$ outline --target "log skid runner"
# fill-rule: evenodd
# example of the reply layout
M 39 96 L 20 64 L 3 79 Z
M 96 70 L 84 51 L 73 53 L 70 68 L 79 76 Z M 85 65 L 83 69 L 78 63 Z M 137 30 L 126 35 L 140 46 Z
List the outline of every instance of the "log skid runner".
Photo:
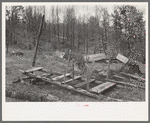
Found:
M 31 84 L 36 84 L 37 80 L 36 82 L 37 79 L 43 82 L 45 82 L 53 84 L 69 90 L 73 90 L 74 91 L 85 95 L 91 97 L 98 99 L 102 98 L 103 97 L 109 99 L 107 100 L 120 101 L 124 101 L 126 100 L 117 99 L 105 96 L 106 95 L 104 95 L 100 93 L 106 90 L 106 89 L 116 87 L 114 86 L 119 83 L 116 82 L 115 84 L 115 81 L 112 82 L 108 80 L 110 82 L 99 82 L 95 81 L 95 79 L 88 80 L 90 84 L 91 83 L 97 83 L 97 85 L 96 86 L 91 88 L 87 91 L 87 90 L 82 88 L 83 86 L 87 84 L 87 82 L 86 80 L 82 82 L 81 81 L 82 76 L 74 76 L 74 79 L 71 77 L 72 73 L 66 73 L 66 75 L 61 75 L 56 73 L 49 72 L 49 71 L 44 69 L 41 67 L 33 67 L 32 69 L 24 71 L 22 70 L 19 71 L 21 72 L 29 78 L 31 79 Z M 65 77 L 70 77 L 72 78 L 64 81 L 58 81 L 64 78 Z M 37 71 L 44 72 L 44 74 L 38 75 L 35 74 L 36 72 Z M 78 80 L 78 83 L 73 84 L 75 80 Z M 57 76 L 53 77 L 53 75 L 55 75 L 57 74 Z M 21 78 L 22 81 L 25 78 Z M 34 72 L 34 75 L 33 73 Z

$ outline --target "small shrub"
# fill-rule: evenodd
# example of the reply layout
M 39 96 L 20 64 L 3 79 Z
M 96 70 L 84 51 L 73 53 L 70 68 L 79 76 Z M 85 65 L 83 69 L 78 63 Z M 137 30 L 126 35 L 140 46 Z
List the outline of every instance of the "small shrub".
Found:
M 86 64 L 85 66 L 86 62 L 83 55 L 79 53 L 70 53 L 67 51 L 64 56 L 63 58 L 67 60 L 69 59 L 69 64 L 71 60 L 72 61 L 74 58 L 75 62 L 75 66 L 77 66 L 77 67 L 81 72 L 82 70 L 82 74 L 84 74 L 84 71 L 87 71 L 85 70 Z

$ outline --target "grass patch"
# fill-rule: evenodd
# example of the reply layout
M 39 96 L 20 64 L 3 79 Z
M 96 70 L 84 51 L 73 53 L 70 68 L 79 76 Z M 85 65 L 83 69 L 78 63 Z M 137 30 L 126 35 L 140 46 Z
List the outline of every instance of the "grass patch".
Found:
M 19 71 L 19 69 L 24 70 L 32 69 L 31 68 L 34 51 L 22 50 L 18 49 L 19 53 L 20 52 L 24 53 L 24 55 L 19 57 L 15 56 L 6 55 L 6 97 L 12 97 L 26 101 L 26 100 L 33 101 L 50 101 L 46 99 L 49 93 L 50 94 L 56 97 L 60 100 L 64 102 L 71 102 L 75 101 L 88 102 L 92 102 L 109 101 L 105 98 L 102 98 L 99 100 L 80 94 L 51 84 L 41 84 L 35 86 L 31 86 L 19 83 L 13 84 L 11 84 L 11 82 L 18 78 L 23 76 Z M 47 70 L 64 74 L 65 68 L 67 68 L 67 61 L 59 57 L 57 54 L 59 54 L 58 51 L 56 52 L 38 52 L 35 66 L 38 67 L 42 67 Z M 97 80 L 105 80 L 105 76 L 100 76 L 97 71 L 99 70 L 103 70 L 107 72 L 108 64 L 106 63 L 102 63 L 92 62 L 94 63 L 89 63 L 88 70 L 89 68 L 88 78 L 92 77 L 90 76 L 95 76 Z M 114 64 L 112 63 L 110 67 L 112 73 L 115 71 L 119 70 L 122 64 Z M 115 93 L 112 89 L 108 95 L 112 95 L 110 94 L 113 93 L 115 94 L 111 96 L 118 97 L 114 95 L 116 94 L 121 93 L 120 97 L 124 95 L 121 91 L 121 89 L 118 93 L 115 89 Z M 9 51 L 17 51 L 18 50 L 17 49 L 15 49 L 10 48 Z M 68 73 L 72 71 L 71 65 L 68 69 Z M 75 80 L 75 84 L 83 81 Z M 143 100 L 140 96 L 135 96 L 138 98 Z M 91 84 L 91 88 L 95 86 Z M 124 91 L 128 93 L 128 90 Z M 143 90 L 141 96 L 144 93 Z M 138 93 L 135 93 L 135 95 L 138 95 Z M 133 97 L 129 96 L 129 99 Z

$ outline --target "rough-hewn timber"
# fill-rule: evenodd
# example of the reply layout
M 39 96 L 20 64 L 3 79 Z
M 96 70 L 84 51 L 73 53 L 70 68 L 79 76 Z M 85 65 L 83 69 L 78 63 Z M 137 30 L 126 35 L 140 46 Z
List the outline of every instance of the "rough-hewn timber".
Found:
M 60 79 L 63 78 L 64 78 L 64 75 L 63 75 L 56 77 L 51 79 L 51 80 L 55 80 L 55 81 Z M 71 74 L 71 73 L 66 73 L 65 77 L 72 75 Z
M 106 59 L 106 57 L 104 53 L 99 53 L 101 54 L 95 54 L 84 56 L 85 61 L 87 56 L 88 63 L 89 62 L 96 61 L 104 59 Z
M 66 82 L 61 82 L 63 83 L 67 83 L 77 79 L 81 78 L 81 76 L 74 76 L 74 80 L 73 78 L 65 81 Z
M 77 88 L 82 86 L 86 84 L 87 84 L 86 80 L 85 82 L 79 83 L 74 86 L 75 87 Z M 89 80 L 89 83 L 96 81 L 94 80 L 96 79 L 93 79 Z
M 126 78 L 116 75 L 113 75 L 113 77 L 114 77 L 125 80 Z
M 55 85 L 65 88 L 69 90 L 72 90 L 76 92 L 81 93 L 88 96 L 98 99 L 105 98 L 109 99 L 107 100 L 120 101 L 120 102 L 123 101 L 125 100 L 117 99 L 116 99 L 102 95 L 97 95 L 89 92 L 83 89 L 79 88 L 75 88 L 69 85 L 65 84 L 61 84 L 61 82 L 56 81 L 52 81 L 48 78 L 44 77 L 36 76 L 31 73 L 28 73 L 22 70 L 19 71 L 21 72 L 25 75 L 32 77 L 34 77 L 38 79 L 42 79 L 41 80 Z
M 31 72 L 38 71 L 43 69 L 43 67 L 34 67 L 31 69 L 25 71 L 27 72 Z
M 144 86 L 140 86 L 130 83 L 122 82 L 120 81 L 116 81 L 108 79 L 108 81 L 120 84 L 131 86 L 136 88 L 138 88 L 136 87 L 145 88 Z
M 115 85 L 115 83 L 110 82 L 106 82 L 104 83 L 99 85 L 89 90 L 96 93 L 100 93 L 105 90 Z

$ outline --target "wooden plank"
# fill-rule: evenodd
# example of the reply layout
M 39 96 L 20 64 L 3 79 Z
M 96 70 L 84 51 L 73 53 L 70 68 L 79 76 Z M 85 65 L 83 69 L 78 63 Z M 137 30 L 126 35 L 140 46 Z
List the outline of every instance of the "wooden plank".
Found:
M 112 80 L 108 79 L 108 81 L 115 83 L 126 85 L 134 87 L 138 87 L 134 84 L 125 82 Z
M 60 79 L 64 77 L 64 76 L 65 75 L 60 75 L 62 76 L 59 76 L 51 79 L 54 80 L 55 80 L 55 81 Z M 67 73 L 65 76 L 66 77 L 71 75 L 71 73 Z
M 64 82 L 61 83 L 67 83 L 73 81 L 73 79 L 70 79 Z M 81 76 L 74 76 L 74 80 L 81 78 Z
M 116 87 L 126 89 L 131 89 L 131 87 L 123 85 L 117 84 L 116 83 Z M 143 89 L 144 89 L 144 88 L 143 87 Z
M 85 82 L 79 83 L 74 86 L 76 88 L 80 87 L 86 84 L 87 84 L 86 80 Z M 93 79 L 89 80 L 89 83 L 96 81 L 94 80 L 96 79 Z
M 134 74 L 128 74 L 123 72 L 119 72 L 122 74 L 130 77 L 135 78 L 139 80 L 139 79 L 143 81 L 145 81 L 145 79 L 141 77 L 133 75 Z
M 115 83 L 110 82 L 106 82 L 104 83 L 99 85 L 89 90 L 96 93 L 100 93 L 105 90 L 115 85 Z
M 114 77 L 125 80 L 126 79 L 128 79 L 117 75 L 113 75 L 113 77 Z
M 124 63 L 127 63 L 129 59 L 126 57 L 120 54 L 118 54 L 116 58 L 117 59 Z
M 31 72 L 38 71 L 43 69 L 43 67 L 32 67 L 34 68 L 24 71 L 27 72 Z
M 114 75 L 110 75 L 110 78 L 113 79 L 112 77 L 116 77 L 117 78 L 126 80 L 128 78 L 121 77 L 123 76 Z M 99 74 L 107 77 L 107 74 L 103 73 L 101 73 Z
M 104 59 L 106 59 L 106 57 L 104 53 L 99 53 L 101 54 L 95 54 L 84 56 L 85 61 L 87 56 L 88 62 L 96 61 Z

